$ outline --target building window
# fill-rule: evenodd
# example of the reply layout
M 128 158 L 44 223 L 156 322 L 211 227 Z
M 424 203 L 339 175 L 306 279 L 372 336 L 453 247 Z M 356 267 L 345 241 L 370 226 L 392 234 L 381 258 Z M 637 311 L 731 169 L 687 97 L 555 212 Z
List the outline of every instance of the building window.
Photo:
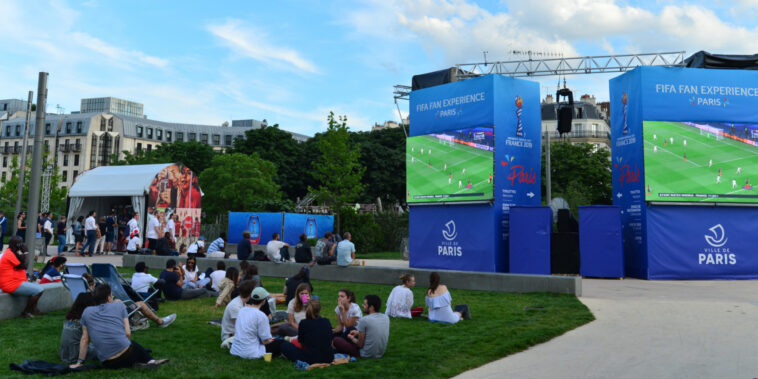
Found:
M 78 175 L 79 171 L 77 170 L 73 170 L 72 176 L 72 180 L 73 179 L 75 180 Z
M 216 134 L 214 134 L 213 137 L 213 145 L 220 145 L 220 135 Z
M 151 144 L 147 144 L 147 151 L 150 152 L 152 151 L 152 146 Z
M 137 143 L 136 151 L 137 150 L 139 151 L 142 150 L 142 143 Z
M 176 135 L 176 140 L 179 141 L 184 141 L 184 133 L 182 132 L 177 132 Z
M 12 129 L 11 125 L 7 125 L 6 128 L 6 136 L 11 136 L 11 127 Z
M 7 167 L 7 163 L 8 161 L 7 156 L 4 156 L 3 159 L 3 167 Z
M 153 136 L 153 129 L 151 128 L 146 128 L 147 139 L 148 138 L 152 138 Z
M 197 140 L 197 136 L 196 133 L 190 133 L 188 134 L 189 140 L 190 141 L 195 141 Z
M 201 136 L 201 142 L 205 144 L 208 144 L 208 134 L 204 133 L 202 133 Z
M 78 121 L 76 126 L 77 132 L 77 133 L 81 133 L 82 131 L 82 121 Z
M 73 165 L 76 166 L 80 165 L 79 164 L 79 156 L 80 155 L 76 154 L 74 156 L 74 161 Z
M 137 125 L 136 128 L 136 132 L 138 137 L 142 137 L 143 135 L 143 127 L 141 125 Z
M 70 134 L 72 131 L 72 124 L 71 122 L 67 122 L 66 125 L 66 133 Z
M 230 135 L 225 135 L 225 145 L 230 146 L 232 145 L 232 136 Z
M 69 158 L 68 154 L 64 154 L 63 157 L 63 166 L 68 166 L 69 162 Z
M 0 180 L 3 182 L 7 181 L 6 180 L 6 172 L 2 172 L 2 175 Z
M 119 152 L 120 137 L 117 135 L 114 139 L 114 144 L 113 148 L 117 158 L 118 158 Z
M 46 123 L 45 127 L 45 131 L 46 135 L 50 135 L 51 133 L 51 125 L 50 123 Z
M 105 118 L 101 118 L 100 125 L 100 131 L 105 131 L 106 122 Z
M 21 132 L 20 134 L 20 125 L 17 124 L 15 130 L 15 132 L 16 136 L 20 136 Z
M 163 133 L 162 129 L 156 129 L 156 139 L 160 141 L 161 139 L 162 141 L 162 133 Z
M 171 142 L 172 140 L 172 132 L 170 131 L 166 131 L 166 140 L 167 142 Z
M 109 118 L 111 119 L 108 119 L 108 131 L 113 131 L 113 118 Z
M 62 170 L 62 179 L 64 182 L 67 181 L 68 177 L 68 173 L 65 169 L 63 172 Z

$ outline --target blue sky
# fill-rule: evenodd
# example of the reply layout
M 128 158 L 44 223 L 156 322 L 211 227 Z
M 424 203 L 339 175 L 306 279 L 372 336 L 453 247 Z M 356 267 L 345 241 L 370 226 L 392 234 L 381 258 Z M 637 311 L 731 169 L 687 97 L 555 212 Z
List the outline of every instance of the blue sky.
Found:
M 486 49 L 490 61 L 522 58 L 508 53 L 513 50 L 548 51 L 574 56 L 686 50 L 687 55 L 700 50 L 723 53 L 745 54 L 758 52 L 758 0 L 658 1 L 567 0 L 563 1 L 444 1 L 438 0 L 396 1 L 270 2 L 248 1 L 207 2 L 193 1 L 32 1 L 0 0 L 0 98 L 26 98 L 27 90 L 35 90 L 38 71 L 49 71 L 48 112 L 60 104 L 67 112 L 78 110 L 81 97 L 114 96 L 144 103 L 147 116 L 157 120 L 218 125 L 231 119 L 265 119 L 285 129 L 311 135 L 324 129 L 328 111 L 347 115 L 352 130 L 368 130 L 373 123 L 399 119 L 391 94 L 393 84 L 410 84 L 412 75 L 445 68 L 458 63 L 480 62 Z M 567 83 L 575 92 L 594 94 L 600 100 L 607 99 L 607 81 L 615 75 L 568 76 Z M 557 77 L 540 78 L 542 93 L 555 91 Z

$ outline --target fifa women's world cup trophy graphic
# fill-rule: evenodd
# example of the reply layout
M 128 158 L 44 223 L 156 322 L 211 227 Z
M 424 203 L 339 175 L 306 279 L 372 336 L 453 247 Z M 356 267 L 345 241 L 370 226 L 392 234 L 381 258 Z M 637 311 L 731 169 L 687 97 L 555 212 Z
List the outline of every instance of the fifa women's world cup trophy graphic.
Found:
M 627 93 L 623 93 L 622 99 L 623 109 L 623 125 L 622 134 L 625 135 L 629 133 L 627 122 L 627 106 L 628 100 Z
M 522 112 L 523 101 L 521 97 L 517 96 L 515 100 L 515 104 L 517 107 L 516 113 L 517 119 L 517 125 L 516 136 L 519 137 L 524 137 L 523 127 L 521 118 Z

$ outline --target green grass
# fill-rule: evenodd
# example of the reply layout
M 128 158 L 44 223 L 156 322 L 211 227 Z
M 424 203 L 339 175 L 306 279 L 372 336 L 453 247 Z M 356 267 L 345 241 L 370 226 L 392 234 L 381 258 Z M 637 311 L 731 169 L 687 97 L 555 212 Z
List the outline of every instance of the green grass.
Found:
M 402 252 L 374 252 L 370 253 L 356 253 L 356 259 L 387 259 L 400 260 L 404 259 Z
M 449 377 L 546 341 L 595 319 L 586 307 L 574 296 L 542 293 L 528 294 L 512 294 L 477 291 L 451 290 L 455 304 L 468 303 L 474 319 L 451 325 L 432 323 L 422 319 L 392 319 L 390 339 L 385 356 L 381 359 L 360 359 L 355 363 L 315 370 L 305 373 L 294 369 L 293 364 L 281 357 L 268 364 L 260 360 L 244 360 L 230 355 L 228 351 L 220 349 L 220 328 L 206 324 L 208 320 L 221 317 L 224 311 L 211 309 L 214 298 L 162 303 L 158 314 L 162 316 L 174 312 L 178 314 L 177 322 L 164 330 L 153 325 L 147 330 L 135 332 L 132 338 L 151 350 L 156 358 L 170 358 L 170 363 L 155 370 L 92 371 L 87 373 L 73 374 L 68 377 L 154 377 L 165 378 L 188 377 L 304 377 L 399 377 L 428 378 Z M 65 312 L 59 311 L 32 319 L 13 319 L 0 322 L 0 359 L 7 364 L 12 362 L 21 363 L 25 359 L 40 359 L 57 363 L 60 334 Z M 313 281 L 315 293 L 321 297 L 324 315 L 334 323 L 337 291 L 344 287 L 354 290 L 358 297 L 373 293 L 385 300 L 393 286 Z M 274 292 L 283 287 L 283 278 L 264 278 L 265 285 Z M 416 305 L 423 305 L 424 288 L 414 288 Z M 15 372 L 5 371 L 3 377 L 23 377 Z
M 493 152 L 455 143 L 451 146 L 432 136 L 418 136 L 408 138 L 406 144 L 406 157 L 408 202 L 437 202 L 487 200 L 493 198 L 493 183 L 488 180 L 494 169 Z M 470 194 L 481 193 L 481 195 L 458 197 L 415 199 L 417 195 Z M 473 188 L 466 188 L 469 179 Z M 460 179 L 462 185 L 460 189 L 458 185 Z M 465 176 L 461 171 L 466 168 Z M 432 154 L 428 153 L 431 147 Z M 423 147 L 424 153 L 420 154 Z
M 650 193 L 646 193 L 646 201 L 694 201 L 717 202 L 758 202 L 758 191 L 742 188 L 752 175 L 754 179 L 751 185 L 755 184 L 758 164 L 758 148 L 725 137 L 721 140 L 701 135 L 699 129 L 677 122 L 644 121 L 644 135 L 645 183 L 650 189 Z M 757 198 L 711 197 L 660 197 L 659 193 L 716 195 L 717 194 L 753 195 Z M 670 137 L 674 137 L 674 144 L 663 144 Z M 716 183 L 720 168 L 722 173 L 720 183 Z M 732 188 L 732 180 L 736 180 L 736 188 Z M 737 174 L 737 167 L 742 167 L 741 173 Z M 682 145 L 686 138 L 687 146 Z M 710 159 L 714 163 L 709 167 Z M 658 152 L 653 152 L 656 145 Z M 655 133 L 657 140 L 652 137 Z

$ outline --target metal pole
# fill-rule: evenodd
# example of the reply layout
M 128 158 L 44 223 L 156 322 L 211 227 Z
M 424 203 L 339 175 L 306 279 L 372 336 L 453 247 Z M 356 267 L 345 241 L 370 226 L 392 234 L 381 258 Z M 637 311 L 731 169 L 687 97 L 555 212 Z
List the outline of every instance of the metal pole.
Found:
M 551 158 L 550 151 L 550 132 L 549 129 L 546 133 L 546 139 L 545 137 L 546 142 L 545 147 L 546 159 L 545 163 L 546 167 L 546 205 L 550 205 L 551 199 L 551 166 L 550 162 Z
M 31 274 L 35 259 L 34 250 L 35 252 L 36 224 L 37 221 L 36 216 L 39 209 L 41 177 L 42 172 L 43 148 L 43 138 L 45 119 L 45 109 L 47 94 L 47 90 L 46 85 L 48 73 L 40 71 L 39 76 L 37 96 L 36 120 L 31 171 L 29 195 L 28 207 L 27 228 L 25 236 L 26 245 L 30 252 L 28 256 L 28 265 L 27 272 Z M 45 256 L 47 252 L 43 251 L 40 256 Z
M 26 157 L 27 153 L 26 149 L 31 115 L 31 108 L 33 100 L 33 91 L 29 91 L 24 132 L 21 156 L 19 164 L 20 165 L 17 188 L 17 196 L 15 212 L 16 220 L 21 211 L 23 192 L 23 188 L 25 172 Z M 14 235 L 18 228 L 18 223 L 14 221 Z

